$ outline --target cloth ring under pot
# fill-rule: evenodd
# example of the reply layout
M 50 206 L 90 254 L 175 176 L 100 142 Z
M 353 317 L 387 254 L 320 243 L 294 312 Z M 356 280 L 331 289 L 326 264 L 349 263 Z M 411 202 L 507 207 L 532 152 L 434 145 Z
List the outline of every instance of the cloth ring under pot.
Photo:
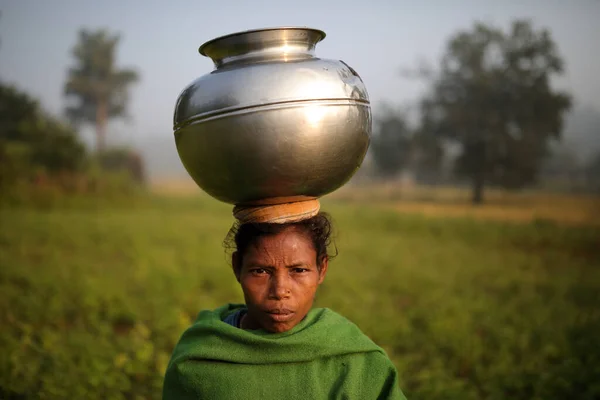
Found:
M 251 223 L 290 223 L 308 219 L 318 214 L 320 207 L 319 199 L 311 199 L 309 200 L 299 201 L 288 203 L 269 205 L 245 206 L 235 206 L 233 210 L 233 214 L 240 224 Z

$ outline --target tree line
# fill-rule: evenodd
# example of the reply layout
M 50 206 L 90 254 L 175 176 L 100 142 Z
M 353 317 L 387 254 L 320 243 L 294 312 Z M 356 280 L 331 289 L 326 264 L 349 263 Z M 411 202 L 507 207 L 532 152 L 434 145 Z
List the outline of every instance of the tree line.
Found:
M 457 32 L 447 41 L 441 61 L 435 71 L 430 68 L 417 70 L 414 76 L 427 82 L 428 88 L 418 104 L 419 115 L 417 124 L 409 124 L 407 115 L 389 108 L 376 122 L 370 154 L 380 176 L 391 176 L 408 167 L 414 170 L 440 174 L 449 146 L 458 149 L 458 155 L 451 161 L 454 174 L 470 183 L 473 203 L 483 203 L 485 186 L 493 186 L 511 189 L 519 189 L 536 182 L 542 165 L 548 156 L 551 143 L 561 138 L 566 114 L 572 107 L 571 94 L 552 88 L 552 79 L 564 73 L 564 63 L 549 30 L 536 28 L 530 20 L 515 20 L 507 31 L 477 22 L 469 29 Z

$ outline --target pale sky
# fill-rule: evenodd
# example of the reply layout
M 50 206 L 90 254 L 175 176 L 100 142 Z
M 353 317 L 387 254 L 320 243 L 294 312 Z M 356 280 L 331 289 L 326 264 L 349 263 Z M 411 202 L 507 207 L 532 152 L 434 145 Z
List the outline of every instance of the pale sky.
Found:
M 324 30 L 328 36 L 316 48 L 319 57 L 343 60 L 357 70 L 366 84 L 376 113 L 378 104 L 384 101 L 401 104 L 415 100 L 424 85 L 402 79 L 399 68 L 415 66 L 420 59 L 437 62 L 447 38 L 458 29 L 470 28 L 475 19 L 494 23 L 506 29 L 514 17 L 531 17 L 537 27 L 549 27 L 567 64 L 567 73 L 560 86 L 572 92 L 578 104 L 600 109 L 600 0 L 481 1 L 472 0 L 400 1 L 311 0 L 297 1 L 225 1 L 87 0 L 0 0 L 0 79 L 13 83 L 41 100 L 44 107 L 54 113 L 60 113 L 64 105 L 62 91 L 67 68 L 71 62 L 70 50 L 75 43 L 78 29 L 105 27 L 124 36 L 119 48 L 118 65 L 136 67 L 142 79 L 132 92 L 130 112 L 133 118 L 132 124 L 114 126 L 111 133 L 132 142 L 172 134 L 172 114 L 176 99 L 181 90 L 194 79 L 213 70 L 212 62 L 196 50 L 204 42 L 220 35 L 255 28 L 279 26 L 308 26 Z

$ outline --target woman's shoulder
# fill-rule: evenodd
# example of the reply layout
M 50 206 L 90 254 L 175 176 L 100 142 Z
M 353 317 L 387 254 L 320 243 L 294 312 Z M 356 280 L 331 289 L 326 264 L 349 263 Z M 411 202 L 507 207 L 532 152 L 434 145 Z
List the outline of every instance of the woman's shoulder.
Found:
M 336 335 L 343 335 L 365 342 L 365 344 L 374 345 L 379 349 L 380 349 L 360 327 L 353 321 L 347 317 L 329 308 L 314 308 L 307 316 L 307 320 L 313 320 L 314 322 L 319 324 L 320 329 L 327 331 L 331 331 Z
M 217 366 L 236 364 L 239 370 L 255 371 L 260 368 L 267 369 L 276 366 L 305 366 L 312 371 L 331 371 L 333 381 L 338 375 L 332 371 L 342 371 L 349 378 L 344 381 L 349 392 L 371 393 L 363 398 L 402 399 L 397 390 L 397 373 L 392 363 L 382 348 L 378 346 L 351 320 L 328 308 L 316 308 L 310 311 L 304 320 L 290 331 L 278 334 L 255 331 L 248 331 L 233 327 L 224 321 L 241 310 L 242 306 L 226 305 L 216 309 L 203 311 L 199 314 L 196 322 L 186 331 L 174 350 L 168 370 L 174 384 L 180 378 L 174 378 L 182 374 L 186 375 L 204 374 L 207 370 Z M 382 392 L 390 395 L 380 396 Z M 361 382 L 370 382 L 367 386 Z
M 196 318 L 195 323 L 200 322 L 217 321 L 218 320 L 222 321 L 229 316 L 238 312 L 246 309 L 245 304 L 231 303 L 227 303 L 215 308 L 209 308 L 201 310 L 198 314 Z

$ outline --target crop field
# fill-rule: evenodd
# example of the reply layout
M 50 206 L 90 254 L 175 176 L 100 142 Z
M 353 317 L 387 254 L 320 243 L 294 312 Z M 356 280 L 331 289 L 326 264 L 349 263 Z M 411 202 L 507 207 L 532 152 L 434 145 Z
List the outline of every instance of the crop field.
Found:
M 322 208 L 334 217 L 339 255 L 331 264 L 329 274 L 317 297 L 317 306 L 329 307 L 349 318 L 388 352 L 399 371 L 402 389 L 409 399 L 600 399 L 600 232 L 598 199 L 538 196 L 515 198 L 490 195 L 488 204 L 475 209 L 452 195 L 442 203 L 426 198 L 397 198 L 384 192 L 373 202 L 362 193 L 341 192 L 322 201 Z M 159 193 L 128 204 L 73 204 L 45 209 L 21 207 L 0 210 L 0 398 L 29 399 L 97 398 L 102 399 L 160 399 L 164 370 L 176 341 L 200 310 L 242 300 L 241 292 L 231 272 L 222 242 L 232 223 L 231 208 L 202 195 Z

